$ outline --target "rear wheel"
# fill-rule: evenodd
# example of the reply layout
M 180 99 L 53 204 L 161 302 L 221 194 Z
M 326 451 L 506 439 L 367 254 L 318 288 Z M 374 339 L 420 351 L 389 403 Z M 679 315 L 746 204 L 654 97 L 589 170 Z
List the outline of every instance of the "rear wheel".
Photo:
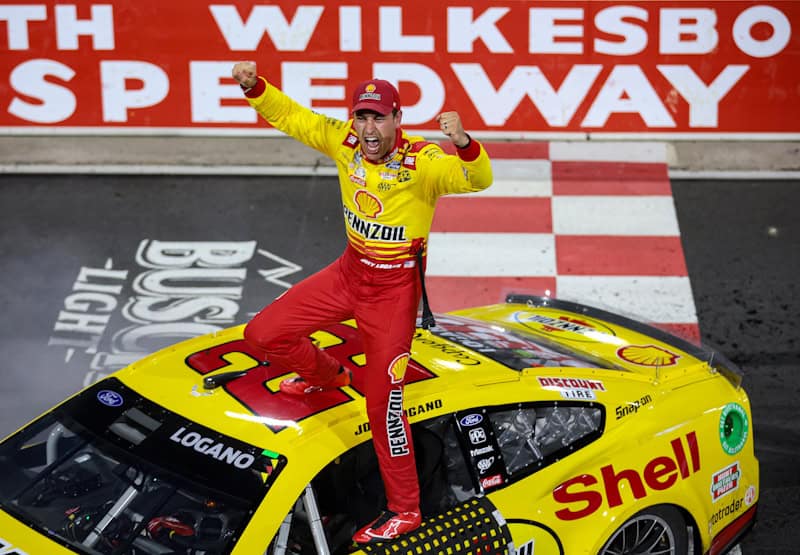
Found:
M 600 551 L 598 555 L 684 555 L 689 552 L 688 547 L 689 540 L 686 523 L 680 512 L 673 507 L 663 505 L 648 508 L 638 513 L 632 517 L 616 530 Z

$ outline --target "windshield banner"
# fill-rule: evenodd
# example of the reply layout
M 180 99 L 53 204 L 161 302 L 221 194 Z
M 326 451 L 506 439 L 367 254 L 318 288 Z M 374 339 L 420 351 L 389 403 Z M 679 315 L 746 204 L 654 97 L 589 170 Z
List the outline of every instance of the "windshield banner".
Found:
M 4 62 L 0 71 L 0 131 L 7 133 L 35 130 L 84 129 L 102 133 L 170 133 L 189 130 L 200 134 L 255 133 L 277 134 L 257 118 L 230 75 L 233 62 L 255 60 L 260 73 L 301 103 L 335 118 L 348 118 L 351 86 L 364 79 L 380 77 L 397 83 L 403 103 L 403 124 L 410 129 L 434 129 L 436 114 L 455 108 L 469 129 L 484 136 L 523 138 L 624 134 L 722 136 L 746 134 L 792 135 L 800 131 L 797 73 L 800 62 L 800 41 L 795 26 L 800 22 L 800 2 L 700 1 L 499 1 L 441 2 L 295 1 L 111 0 L 35 1 L 0 4 L 0 46 Z

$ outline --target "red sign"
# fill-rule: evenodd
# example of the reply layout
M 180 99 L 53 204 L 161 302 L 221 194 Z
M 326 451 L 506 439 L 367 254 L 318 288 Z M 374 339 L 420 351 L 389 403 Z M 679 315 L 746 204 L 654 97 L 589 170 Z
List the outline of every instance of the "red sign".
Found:
M 704 1 L 541 1 L 399 2 L 392 4 L 363 1 L 298 2 L 285 0 L 266 3 L 244 0 L 104 1 L 35 1 L 0 4 L 0 46 L 3 62 L 0 73 L 0 128 L 67 127 L 111 132 L 116 128 L 147 128 L 149 134 L 180 129 L 265 129 L 229 75 L 234 62 L 256 60 L 260 72 L 298 101 L 330 116 L 348 118 L 351 87 L 360 80 L 378 76 L 397 83 L 403 103 L 403 124 L 410 129 L 435 129 L 434 117 L 443 110 L 458 110 L 469 131 L 519 138 L 537 134 L 581 133 L 720 134 L 797 134 L 800 129 L 797 69 L 800 65 L 800 41 L 792 26 L 800 21 L 800 2 Z

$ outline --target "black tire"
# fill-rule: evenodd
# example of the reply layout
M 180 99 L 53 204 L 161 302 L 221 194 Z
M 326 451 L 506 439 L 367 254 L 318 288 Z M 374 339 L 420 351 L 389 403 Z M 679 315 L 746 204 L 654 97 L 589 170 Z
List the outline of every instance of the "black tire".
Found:
M 600 551 L 598 555 L 652 555 L 656 554 L 665 555 L 686 555 L 688 551 L 689 540 L 686 522 L 681 514 L 676 508 L 665 505 L 646 508 L 633 516 L 614 532 Z

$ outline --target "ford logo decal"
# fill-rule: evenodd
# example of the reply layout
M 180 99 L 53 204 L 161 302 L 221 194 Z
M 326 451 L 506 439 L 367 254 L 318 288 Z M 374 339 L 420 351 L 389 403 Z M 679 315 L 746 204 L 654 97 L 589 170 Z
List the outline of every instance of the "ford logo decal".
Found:
M 480 414 L 474 413 L 463 417 L 460 421 L 461 426 L 473 426 L 483 422 L 483 418 Z
M 110 407 L 118 407 L 123 404 L 123 400 L 122 396 L 118 393 L 114 391 L 108 390 L 102 390 L 97 393 L 97 399 L 103 404 Z

